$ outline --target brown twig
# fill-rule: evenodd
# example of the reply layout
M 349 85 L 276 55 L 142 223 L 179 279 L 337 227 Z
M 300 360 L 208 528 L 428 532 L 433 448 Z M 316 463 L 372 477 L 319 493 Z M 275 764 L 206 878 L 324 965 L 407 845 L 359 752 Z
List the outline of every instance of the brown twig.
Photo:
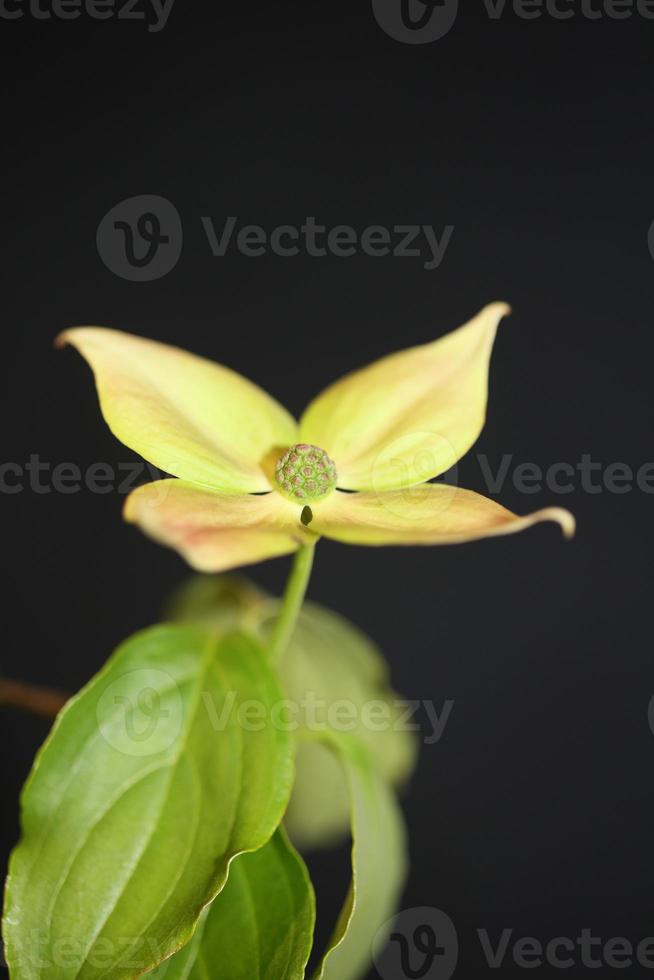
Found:
M 4 678 L 0 678 L 0 707 L 13 707 L 49 719 L 55 717 L 66 702 L 70 696 L 60 691 Z

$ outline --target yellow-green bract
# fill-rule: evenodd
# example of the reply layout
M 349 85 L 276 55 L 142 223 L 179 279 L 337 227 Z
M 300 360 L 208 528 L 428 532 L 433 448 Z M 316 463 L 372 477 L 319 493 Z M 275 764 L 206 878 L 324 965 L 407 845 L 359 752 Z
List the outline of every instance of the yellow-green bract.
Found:
M 570 513 L 554 506 L 520 518 L 492 500 L 468 490 L 427 482 L 450 469 L 475 442 L 485 421 L 490 355 L 499 320 L 510 311 L 506 304 L 494 302 L 461 328 L 435 341 L 394 353 L 333 383 L 312 402 L 297 423 L 281 405 L 253 383 L 225 367 L 170 346 L 105 328 L 83 327 L 64 331 L 58 342 L 73 344 L 93 367 L 104 418 L 118 439 L 175 479 L 155 481 L 132 492 L 126 503 L 124 515 L 156 540 L 178 550 L 197 571 L 217 572 L 287 554 L 321 536 L 352 544 L 379 545 L 455 543 L 516 532 L 544 520 L 556 520 L 568 536 L 575 530 Z

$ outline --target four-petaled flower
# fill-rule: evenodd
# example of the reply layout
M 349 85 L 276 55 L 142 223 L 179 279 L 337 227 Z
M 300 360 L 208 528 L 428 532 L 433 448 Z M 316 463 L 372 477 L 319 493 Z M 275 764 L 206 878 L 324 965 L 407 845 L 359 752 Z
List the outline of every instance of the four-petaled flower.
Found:
M 494 303 L 457 330 L 436 341 L 390 355 L 333 383 L 311 403 L 298 424 L 279 403 L 258 387 L 227 368 L 178 349 L 110 329 L 85 327 L 65 331 L 57 342 L 74 344 L 94 369 L 103 416 L 118 439 L 175 479 L 159 480 L 136 489 L 126 501 L 125 516 L 158 541 L 177 549 L 195 569 L 219 571 L 289 553 L 321 536 L 348 543 L 366 545 L 421 545 L 455 543 L 520 531 L 542 520 L 557 520 L 568 537 L 575 531 L 571 514 L 554 506 L 521 518 L 479 494 L 442 483 L 427 482 L 449 470 L 477 439 L 485 420 L 490 355 L 499 320 L 510 311 L 506 304 Z

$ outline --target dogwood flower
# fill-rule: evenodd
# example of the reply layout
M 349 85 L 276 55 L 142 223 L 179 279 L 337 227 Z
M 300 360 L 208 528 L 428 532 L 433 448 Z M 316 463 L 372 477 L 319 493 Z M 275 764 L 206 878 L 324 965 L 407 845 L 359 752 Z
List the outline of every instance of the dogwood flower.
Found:
M 483 495 L 443 483 L 426 482 L 448 471 L 475 442 L 485 422 L 490 354 L 499 322 L 510 307 L 494 302 L 465 325 L 438 340 L 392 354 L 333 383 L 310 404 L 298 422 L 266 392 L 230 369 L 173 347 L 110 329 L 85 326 L 64 331 L 57 344 L 73 344 L 93 367 L 103 418 L 120 441 L 172 477 L 139 487 L 126 500 L 125 517 L 156 540 L 177 550 L 198 571 L 217 572 L 287 554 L 323 536 L 344 543 L 364 545 L 427 545 L 456 543 L 513 533 L 547 520 L 557 521 L 567 536 L 574 534 L 574 519 L 567 511 L 553 506 L 521 518 Z

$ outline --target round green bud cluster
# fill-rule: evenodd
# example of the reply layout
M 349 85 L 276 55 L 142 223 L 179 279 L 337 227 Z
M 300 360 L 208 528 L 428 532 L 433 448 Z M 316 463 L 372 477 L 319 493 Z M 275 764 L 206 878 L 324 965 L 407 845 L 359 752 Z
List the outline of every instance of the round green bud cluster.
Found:
M 336 487 L 337 474 L 334 462 L 324 450 L 310 444 L 300 444 L 290 447 L 278 461 L 275 468 L 275 478 L 279 491 L 289 499 L 299 503 L 307 503 L 322 499 Z

